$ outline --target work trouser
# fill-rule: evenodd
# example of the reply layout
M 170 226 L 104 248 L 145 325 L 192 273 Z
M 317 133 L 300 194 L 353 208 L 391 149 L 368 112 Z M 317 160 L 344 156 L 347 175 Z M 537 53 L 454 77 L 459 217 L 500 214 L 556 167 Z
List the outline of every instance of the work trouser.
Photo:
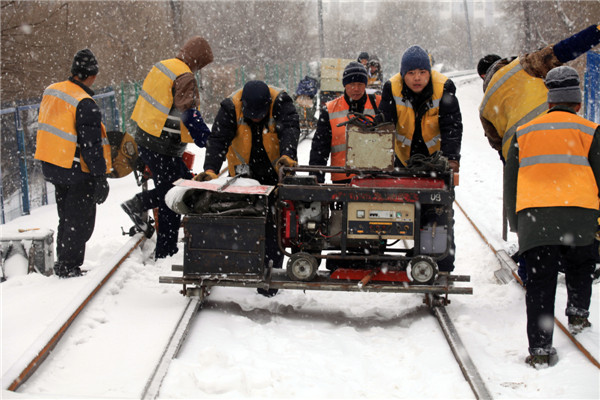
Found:
M 566 315 L 588 317 L 592 290 L 592 276 L 595 266 L 595 243 L 585 246 L 572 246 L 552 245 L 535 247 L 522 253 L 527 269 L 526 303 L 527 311 L 527 331 L 530 353 L 535 349 L 550 350 L 552 345 L 555 295 L 559 269 L 564 269 L 567 288 L 567 302 Z
M 152 190 L 141 192 L 138 196 L 141 201 L 144 211 L 158 207 L 158 222 L 157 239 L 155 253 L 155 258 L 158 259 L 173 255 L 177 252 L 177 246 L 178 236 L 181 220 L 180 215 L 171 210 L 165 203 L 165 195 L 174 185 L 172 183 L 181 178 L 186 179 L 191 179 L 192 175 L 181 157 L 166 156 L 152 151 L 142 146 L 138 146 L 139 156 L 149 168 L 151 172 L 154 185 Z
M 90 179 L 79 183 L 66 185 L 62 184 L 55 184 L 55 195 L 59 220 L 57 232 L 57 261 L 63 264 L 68 268 L 80 267 L 84 261 L 86 243 L 90 238 L 95 228 L 96 205 L 93 199 L 94 191 L 94 181 Z

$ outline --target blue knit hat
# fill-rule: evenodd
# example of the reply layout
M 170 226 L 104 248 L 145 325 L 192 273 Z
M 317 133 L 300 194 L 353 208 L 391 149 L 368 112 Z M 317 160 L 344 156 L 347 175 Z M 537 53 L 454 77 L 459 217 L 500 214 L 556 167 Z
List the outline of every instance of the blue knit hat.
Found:
M 345 86 L 350 83 L 357 82 L 367 84 L 368 80 L 367 70 L 365 66 L 358 62 L 353 61 L 348 64 L 345 68 L 343 74 L 342 80 L 343 86 Z
M 421 46 L 415 45 L 407 49 L 402 56 L 400 73 L 403 78 L 408 71 L 418 69 L 422 69 L 426 70 L 431 71 L 430 59 L 428 54 Z

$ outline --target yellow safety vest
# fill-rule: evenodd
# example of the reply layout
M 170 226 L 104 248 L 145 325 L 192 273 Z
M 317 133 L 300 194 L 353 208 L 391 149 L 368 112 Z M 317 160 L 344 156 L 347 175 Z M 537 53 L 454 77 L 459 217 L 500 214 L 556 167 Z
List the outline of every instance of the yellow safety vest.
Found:
M 595 131 L 599 125 L 571 113 L 563 111 L 553 111 L 537 118 L 518 128 L 516 135 L 519 148 L 519 163 L 516 211 L 534 207 L 579 207 L 593 209 L 599 209 L 598 187 L 588 160 L 588 156 Z M 547 186 L 551 181 L 551 187 Z
M 243 89 L 240 89 L 231 96 L 236 111 L 237 129 L 236 134 L 230 146 L 227 154 L 228 168 L 230 176 L 235 176 L 235 166 L 241 164 L 248 164 L 251 151 L 252 141 L 252 133 L 250 128 L 245 122 L 243 113 L 241 100 Z M 281 90 L 269 86 L 271 97 L 271 103 L 269 113 L 268 128 L 263 133 L 263 144 L 270 161 L 273 162 L 280 157 L 279 139 L 275 129 L 276 123 L 273 117 L 273 108 L 275 101 Z
M 328 111 L 332 135 L 331 146 L 331 166 L 342 167 L 346 166 L 346 151 L 347 147 L 346 138 L 346 126 L 336 126 L 341 123 L 348 121 L 349 104 L 345 101 L 344 95 L 326 103 L 326 106 Z M 365 104 L 363 114 L 375 116 L 374 107 L 369 96 L 367 96 L 367 100 Z M 346 175 L 348 174 L 333 173 L 331 176 L 332 181 L 336 181 L 348 179 L 354 176 L 354 174 Z M 380 102 L 382 96 L 376 96 L 376 103 Z
M 402 91 L 403 81 L 401 75 L 398 73 L 391 78 L 392 94 L 395 102 L 398 119 L 396 126 L 396 138 L 395 151 L 396 155 L 405 166 L 409 158 L 413 135 L 415 130 L 416 110 L 414 110 L 411 103 L 402 97 Z M 433 86 L 433 97 L 428 101 L 432 103 L 421 120 L 421 130 L 424 141 L 428 149 L 430 154 L 440 150 L 441 146 L 441 137 L 439 125 L 439 107 L 444 88 L 444 84 L 448 78 L 432 69 L 431 74 L 431 78 Z
M 143 85 L 142 90 L 137 100 L 131 119 L 136 122 L 141 129 L 153 136 L 160 137 L 165 128 L 165 124 L 168 118 L 177 118 L 169 114 L 173 105 L 173 96 L 172 89 L 175 79 L 179 76 L 185 73 L 191 73 L 190 69 L 183 61 L 174 58 L 161 61 L 154 65 L 145 79 Z M 181 142 L 188 143 L 194 142 L 192 138 L 184 124 L 180 121 L 180 131 L 170 131 L 176 134 L 181 133 Z
M 518 127 L 547 112 L 548 108 L 547 99 L 548 91 L 544 84 L 543 79 L 531 76 L 524 70 L 518 57 L 510 63 L 497 71 L 490 81 L 479 109 L 481 116 L 493 124 L 502 140 L 502 155 L 506 159 L 509 147 L 513 137 Z
M 79 161 L 83 172 L 91 172 L 81 154 L 79 159 L 75 158 L 77 146 L 76 111 L 79 102 L 84 99 L 93 99 L 85 90 L 78 85 L 68 80 L 50 85 L 44 92 L 38 118 L 38 128 L 36 140 L 36 152 L 34 158 L 64 168 L 71 168 L 74 161 Z M 106 164 L 106 174 L 110 173 L 112 168 L 111 161 L 111 151 L 104 124 L 101 123 L 101 133 L 103 154 Z

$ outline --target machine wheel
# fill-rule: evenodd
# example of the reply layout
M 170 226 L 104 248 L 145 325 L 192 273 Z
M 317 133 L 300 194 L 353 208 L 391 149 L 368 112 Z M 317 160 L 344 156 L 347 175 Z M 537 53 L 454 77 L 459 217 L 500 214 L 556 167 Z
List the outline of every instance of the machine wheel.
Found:
M 431 257 L 423 256 L 417 256 L 412 258 L 410 262 L 408 267 L 409 271 L 408 275 L 412 282 L 416 284 L 430 284 L 434 281 L 437 276 L 438 270 L 437 264 Z
M 301 252 L 292 255 L 289 259 L 287 265 L 287 274 L 290 279 L 298 281 L 310 281 L 314 279 L 318 269 L 318 263 L 315 257 L 307 253 Z

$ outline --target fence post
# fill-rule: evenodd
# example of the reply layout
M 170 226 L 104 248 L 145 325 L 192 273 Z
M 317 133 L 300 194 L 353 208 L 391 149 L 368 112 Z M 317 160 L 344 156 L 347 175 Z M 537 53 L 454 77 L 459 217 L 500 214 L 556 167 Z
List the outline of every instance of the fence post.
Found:
M 27 164 L 24 133 L 20 118 L 19 107 L 15 107 L 15 121 L 17 140 L 19 164 L 21 183 L 23 205 L 22 208 L 22 215 L 30 215 L 30 208 L 28 184 Z
M 2 173 L 0 168 L 0 224 L 4 224 L 6 223 L 5 218 L 4 206 L 3 189 Z

